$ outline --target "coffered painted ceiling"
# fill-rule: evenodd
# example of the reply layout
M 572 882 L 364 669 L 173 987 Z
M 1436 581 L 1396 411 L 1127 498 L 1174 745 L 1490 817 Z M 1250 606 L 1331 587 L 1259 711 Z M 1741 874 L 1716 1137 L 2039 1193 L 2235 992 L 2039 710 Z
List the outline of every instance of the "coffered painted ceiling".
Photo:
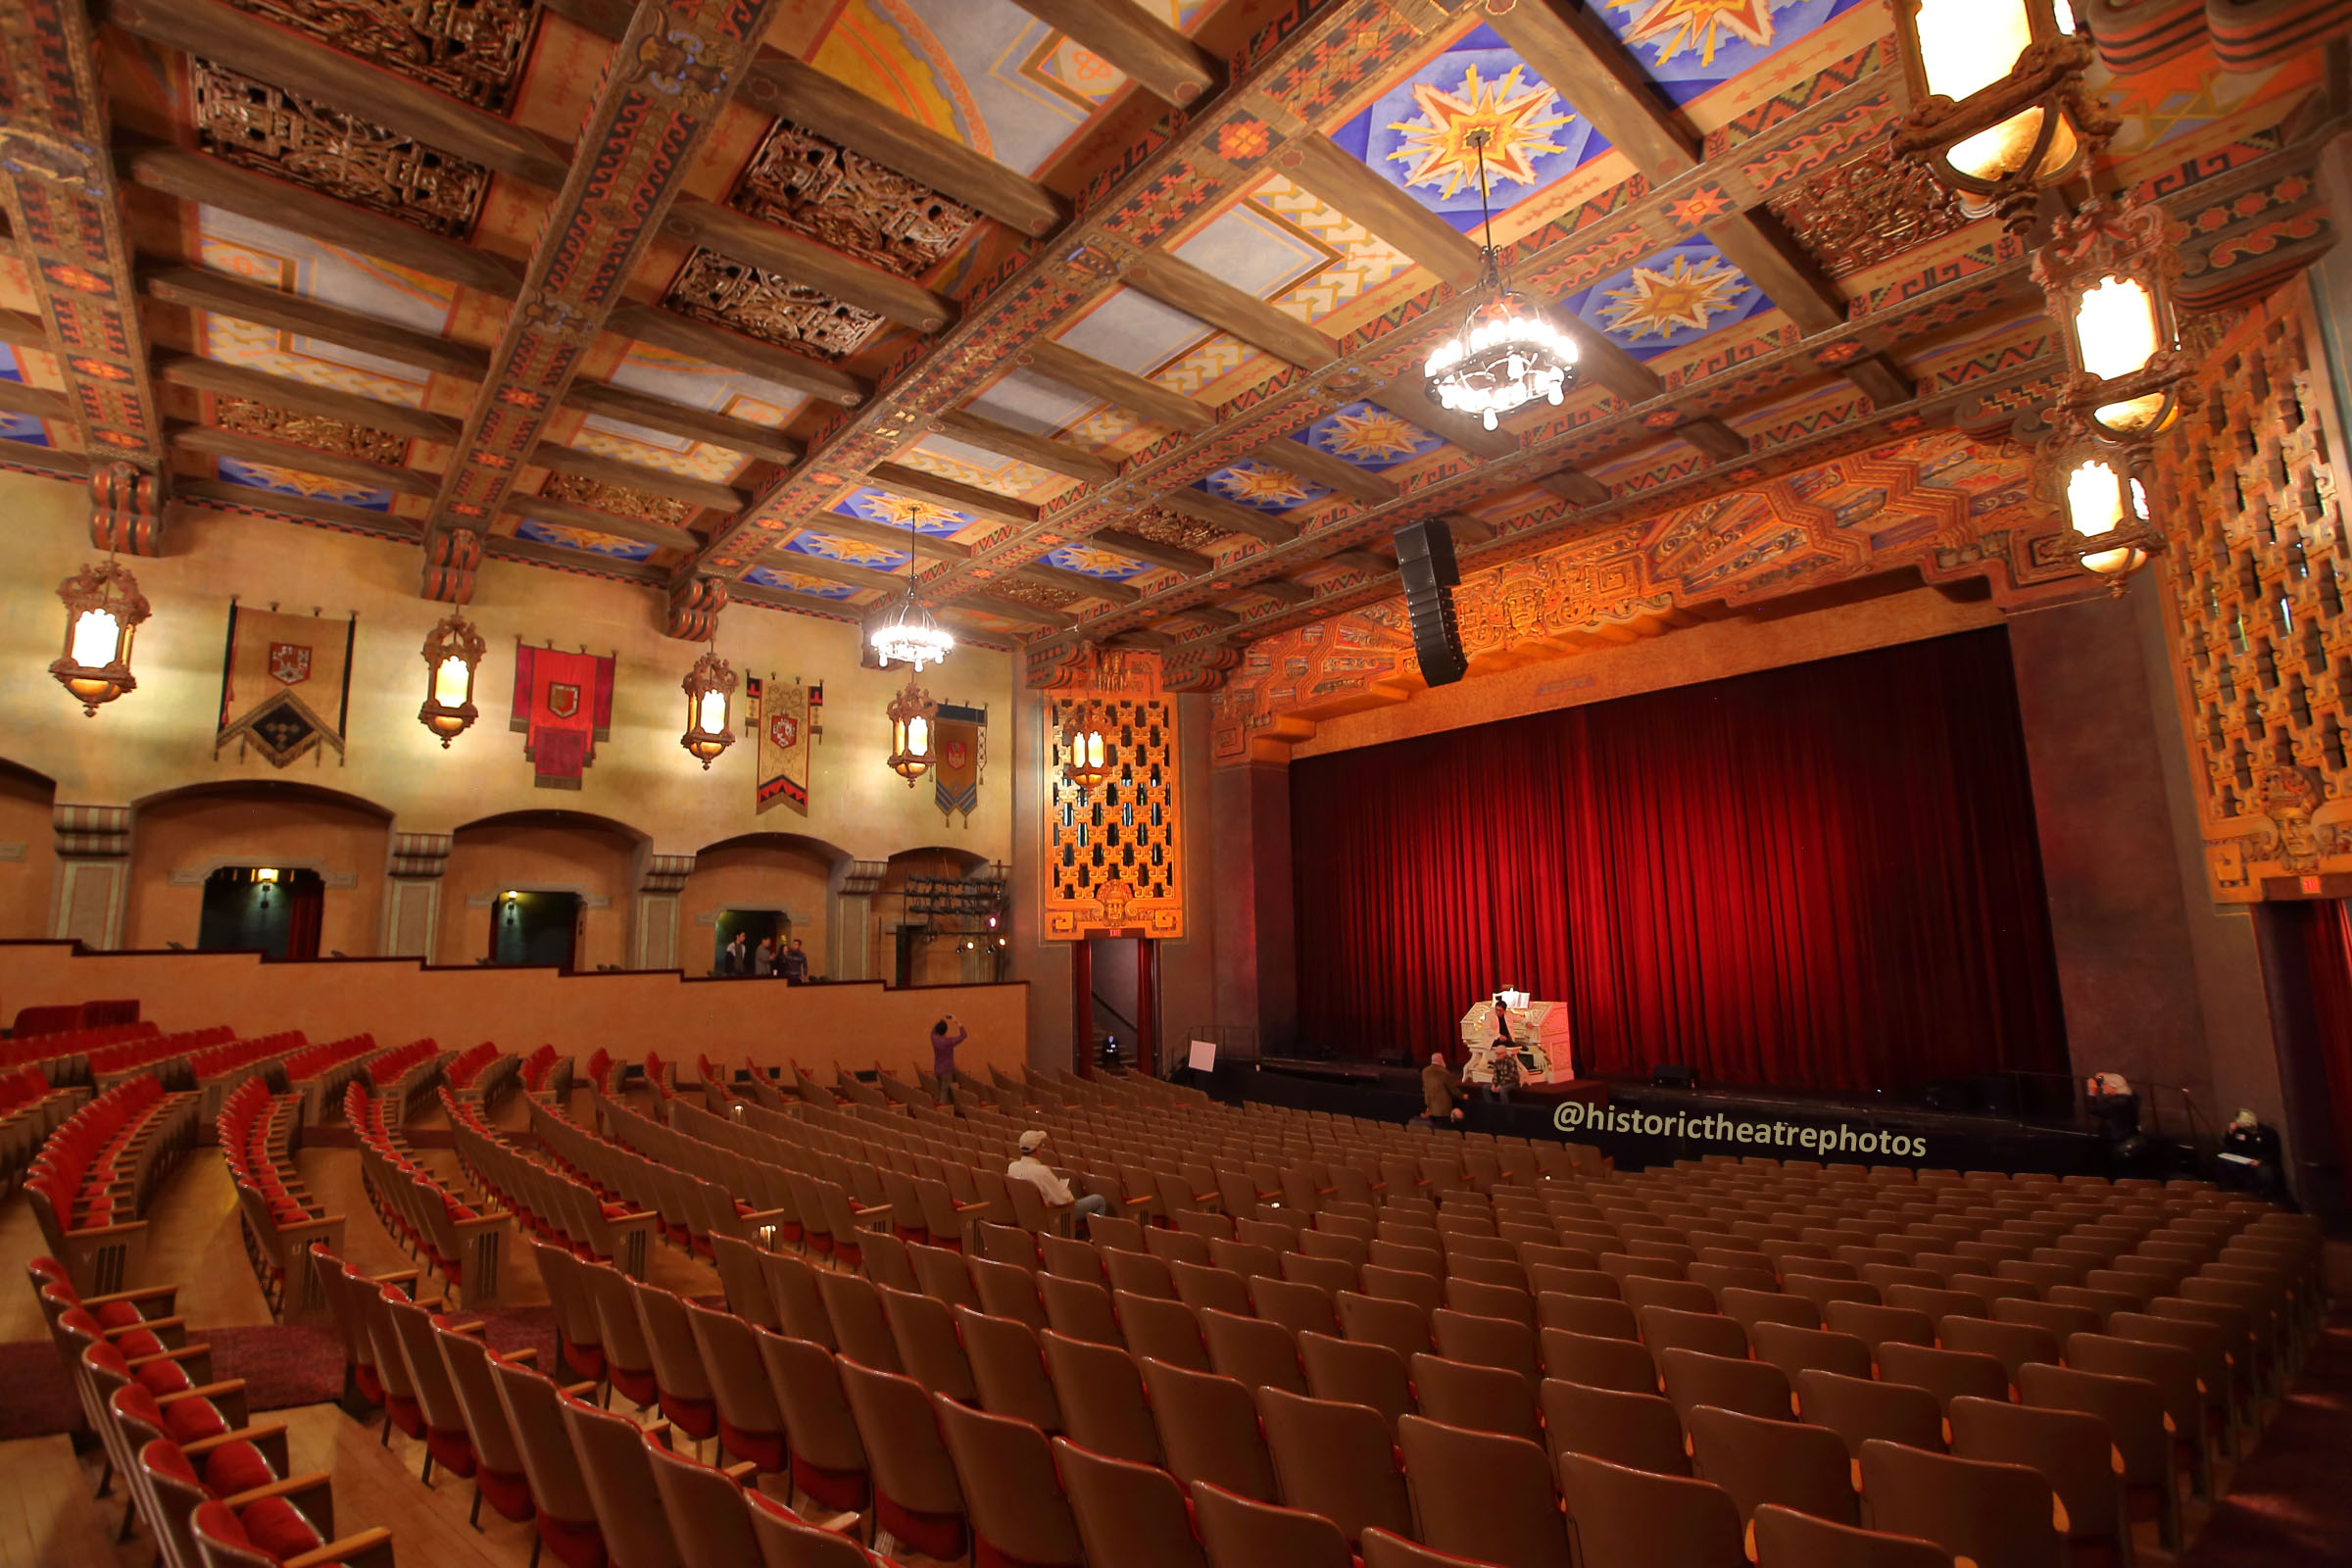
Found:
M 1089 641 L 1158 649 L 1172 685 L 1205 690 L 1314 627 L 1395 600 L 1394 528 L 1450 518 L 1469 573 L 1555 584 L 1541 613 L 1481 588 L 1465 629 L 1508 640 L 1510 618 L 1658 628 L 1758 599 L 1903 569 L 2028 599 L 2078 584 L 2005 427 L 2051 391 L 2059 360 L 2022 246 L 1887 150 L 1908 99 L 1885 0 L 721 0 L 633 8 L 623 0 L 19 0 L 0 11 L 9 96 L 0 155 L 10 231 L 0 270 L 0 463 L 72 474 L 122 462 L 173 501 L 416 542 L 423 592 L 458 597 L 483 555 L 645 583 L 682 636 L 724 601 L 853 619 L 912 568 L 961 633 L 1026 651 L 1032 678 L 1051 681 Z M 2209 315 L 2256 297 L 2332 239 L 2312 168 L 2330 117 L 2327 6 L 2269 3 L 2270 34 L 2213 36 L 2202 0 L 2100 1 L 2093 82 L 2123 120 L 2098 177 L 2169 208 L 2187 235 L 2184 300 Z M 1584 371 L 1568 399 L 1483 430 L 1429 404 L 1417 368 L 1477 277 L 1477 127 L 1510 271 L 1581 339 Z

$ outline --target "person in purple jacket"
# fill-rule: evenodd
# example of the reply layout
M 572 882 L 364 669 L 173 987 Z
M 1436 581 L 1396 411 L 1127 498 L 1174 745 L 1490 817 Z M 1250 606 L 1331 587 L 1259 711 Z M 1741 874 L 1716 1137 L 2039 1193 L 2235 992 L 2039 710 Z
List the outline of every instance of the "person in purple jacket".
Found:
M 933 1074 L 943 1082 L 943 1087 L 954 1079 L 956 1073 L 955 1051 L 968 1036 L 968 1032 L 952 1014 L 943 1016 L 933 1027 L 930 1037 L 933 1060 Z

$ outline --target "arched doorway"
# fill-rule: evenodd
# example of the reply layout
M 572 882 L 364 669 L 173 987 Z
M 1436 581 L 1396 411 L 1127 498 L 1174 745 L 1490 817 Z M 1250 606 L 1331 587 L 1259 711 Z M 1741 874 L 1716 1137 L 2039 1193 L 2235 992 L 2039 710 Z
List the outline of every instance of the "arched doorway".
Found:
M 196 946 L 199 951 L 258 951 L 277 959 L 314 959 L 319 956 L 325 884 L 316 869 L 268 866 L 225 866 L 213 869 L 205 878 Z

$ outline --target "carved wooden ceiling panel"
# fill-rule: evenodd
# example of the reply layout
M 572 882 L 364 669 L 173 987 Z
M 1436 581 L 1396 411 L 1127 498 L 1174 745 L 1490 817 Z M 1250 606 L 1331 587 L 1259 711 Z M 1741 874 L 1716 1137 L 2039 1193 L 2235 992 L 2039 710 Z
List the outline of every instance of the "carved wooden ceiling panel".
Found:
M 634 488 L 577 474 L 554 473 L 549 476 L 539 493 L 548 498 L 637 520 L 682 528 L 699 509 L 683 500 L 653 495 Z
M 811 350 L 831 360 L 841 360 L 858 352 L 884 323 L 881 316 L 850 306 L 807 284 L 791 280 L 759 267 L 699 249 L 691 254 L 662 301 L 669 310 L 788 348 Z
M 508 108 L 518 85 L 540 8 L 526 0 L 227 0 L 240 10 L 485 109 L 499 111 Z
M 978 213 L 854 152 L 848 151 L 788 121 L 777 121 L 754 156 L 730 201 L 738 210 L 800 233 L 886 270 L 910 278 L 926 271 L 950 256 L 979 222 Z
M 392 466 L 400 466 L 408 455 L 409 439 L 395 433 L 319 415 L 287 410 L 246 398 L 222 395 L 214 401 L 213 422 L 224 429 L 288 443 L 338 456 Z
M 1955 197 L 1936 183 L 1923 167 L 1883 147 L 1816 176 L 1766 203 L 1829 277 L 1841 278 L 1860 272 L 1961 228 L 1966 221 Z

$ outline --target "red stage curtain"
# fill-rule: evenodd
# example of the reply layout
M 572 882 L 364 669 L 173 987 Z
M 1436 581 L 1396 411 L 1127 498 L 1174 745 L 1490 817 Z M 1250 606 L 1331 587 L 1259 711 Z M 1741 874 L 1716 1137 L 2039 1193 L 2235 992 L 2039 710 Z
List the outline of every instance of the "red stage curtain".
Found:
M 1708 1080 L 1837 1089 L 1887 1089 L 1998 1068 L 2066 1072 L 2062 1016 L 2006 632 L 1993 629 L 1297 761 L 1290 772 L 1301 1039 L 1354 1056 L 1450 1044 L 1468 1003 L 1508 983 L 1571 1005 L 1580 1071 L 1641 1073 L 1658 1061 L 1690 1062 Z
M 2338 1151 L 2352 1160 L 2352 909 L 2341 900 L 2321 904 L 2289 903 L 2278 908 L 2300 931 L 2309 967 L 2317 1041 L 2329 1090 Z

